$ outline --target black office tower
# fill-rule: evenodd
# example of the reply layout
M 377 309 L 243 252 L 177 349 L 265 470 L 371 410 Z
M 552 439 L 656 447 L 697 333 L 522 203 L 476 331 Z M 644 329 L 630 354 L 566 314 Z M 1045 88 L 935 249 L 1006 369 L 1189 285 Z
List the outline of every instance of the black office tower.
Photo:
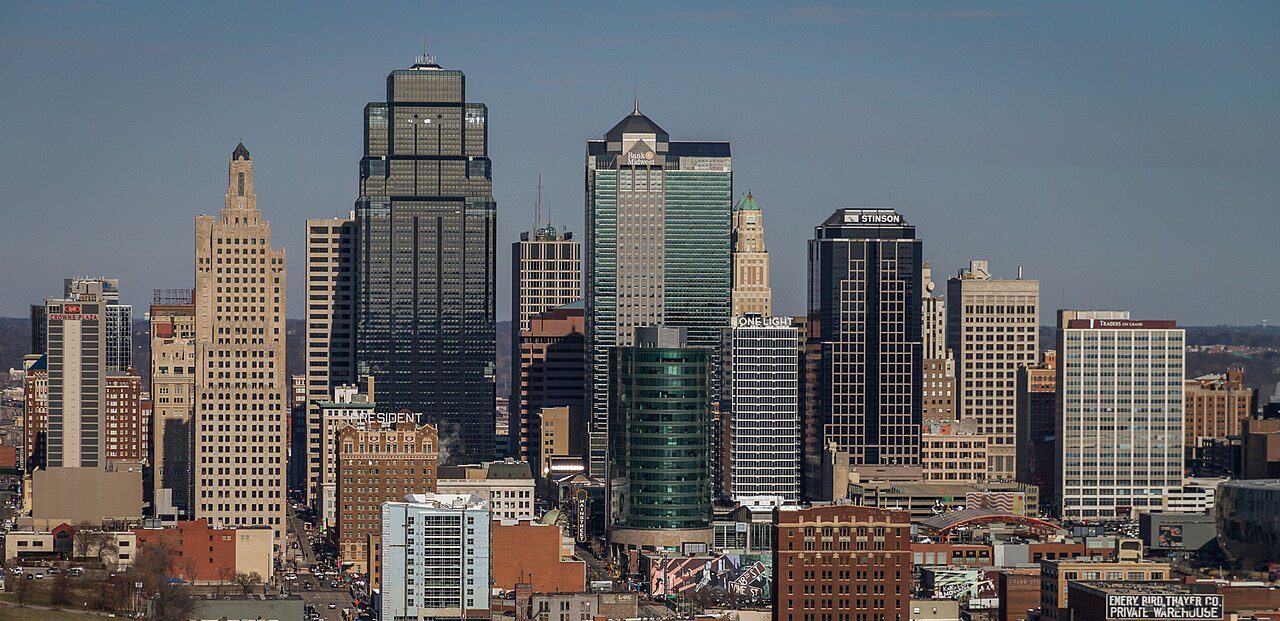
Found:
M 841 209 L 815 228 L 815 237 L 809 242 L 808 361 L 818 367 L 810 372 L 816 385 L 808 393 L 804 416 L 804 464 L 807 496 L 824 500 L 820 483 L 823 462 L 833 458 L 833 453 L 847 453 L 849 466 L 918 466 L 920 462 L 923 357 L 922 330 L 922 251 L 913 226 L 892 209 Z
M 454 463 L 490 459 L 494 454 L 495 266 L 495 202 L 492 195 L 491 164 L 487 154 L 487 106 L 466 101 L 464 73 L 442 68 L 426 55 L 409 69 L 395 70 L 388 76 L 386 101 L 369 103 L 365 109 L 365 151 L 360 170 L 360 197 L 355 204 L 356 305 L 356 374 L 374 376 L 379 410 L 389 412 L 408 410 L 439 426 L 443 457 Z

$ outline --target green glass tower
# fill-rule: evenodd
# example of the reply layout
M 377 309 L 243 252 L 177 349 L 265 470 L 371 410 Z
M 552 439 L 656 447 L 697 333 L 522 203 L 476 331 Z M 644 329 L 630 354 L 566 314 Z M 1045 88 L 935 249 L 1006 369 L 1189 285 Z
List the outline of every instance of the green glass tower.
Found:
M 731 301 L 731 255 L 732 162 L 729 142 L 672 142 L 665 131 L 636 108 L 599 140 L 588 141 L 586 159 L 586 326 L 588 342 L 590 417 L 589 465 L 592 476 L 605 476 L 608 442 L 609 348 L 634 345 L 636 328 L 661 325 L 685 329 L 690 347 L 712 347 L 710 365 L 717 366 L 719 331 L 729 321 Z
M 711 350 L 707 348 L 687 346 L 684 329 L 642 328 L 637 331 L 637 345 L 611 349 L 611 373 L 608 477 L 612 543 L 625 547 L 679 547 L 682 542 L 709 539 L 712 513 L 711 447 Z

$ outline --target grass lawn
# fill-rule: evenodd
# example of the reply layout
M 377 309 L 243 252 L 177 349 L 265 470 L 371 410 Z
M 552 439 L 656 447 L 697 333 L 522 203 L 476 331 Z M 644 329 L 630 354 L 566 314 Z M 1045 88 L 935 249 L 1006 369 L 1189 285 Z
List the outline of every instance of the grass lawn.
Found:
M 0 621 L 87 621 L 95 619 L 105 619 L 105 616 L 101 617 L 69 612 L 43 610 L 27 608 L 18 608 L 4 605 L 0 605 Z

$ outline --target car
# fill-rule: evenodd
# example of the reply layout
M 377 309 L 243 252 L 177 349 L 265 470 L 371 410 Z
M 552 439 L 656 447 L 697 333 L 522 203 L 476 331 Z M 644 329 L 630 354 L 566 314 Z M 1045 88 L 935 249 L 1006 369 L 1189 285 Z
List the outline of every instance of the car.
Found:
M 304 584 L 304 588 L 307 590 L 312 590 L 313 586 L 311 582 L 307 582 L 305 583 Z
M 44 579 L 46 575 L 42 572 L 36 572 L 35 574 L 35 578 L 38 579 Z
M 337 607 L 336 603 L 329 603 L 328 605 L 328 609 L 333 610 L 337 608 Z

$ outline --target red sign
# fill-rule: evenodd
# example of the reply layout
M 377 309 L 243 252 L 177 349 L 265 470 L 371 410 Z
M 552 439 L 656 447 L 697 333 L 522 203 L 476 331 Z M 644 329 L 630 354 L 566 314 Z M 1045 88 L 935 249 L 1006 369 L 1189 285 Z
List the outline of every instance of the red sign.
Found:
M 76 304 L 68 304 L 64 306 L 64 313 L 71 314 L 77 314 L 81 313 L 81 306 Z

